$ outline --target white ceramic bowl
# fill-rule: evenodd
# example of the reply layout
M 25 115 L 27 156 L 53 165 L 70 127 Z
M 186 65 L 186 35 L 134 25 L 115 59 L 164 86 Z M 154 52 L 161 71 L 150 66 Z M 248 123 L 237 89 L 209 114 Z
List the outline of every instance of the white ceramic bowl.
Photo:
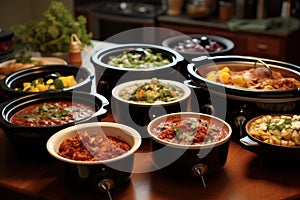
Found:
M 111 189 L 125 182 L 130 176 L 133 170 L 134 154 L 137 151 L 141 144 L 141 137 L 137 131 L 128 126 L 111 122 L 92 122 L 72 126 L 59 131 L 50 137 L 46 145 L 49 154 L 55 158 L 64 168 L 62 175 L 74 183 L 86 188 L 98 191 L 102 191 L 100 186 L 103 184 L 109 184 Z M 68 159 L 58 155 L 59 147 L 62 141 L 67 138 L 75 136 L 80 131 L 94 132 L 95 131 L 99 132 L 101 129 L 105 135 L 115 137 L 127 143 L 131 146 L 131 149 L 123 155 L 110 159 L 98 161 L 80 161 Z
M 141 143 L 141 137 L 137 131 L 125 125 L 120 124 L 111 122 L 94 122 L 90 123 L 87 123 L 76 125 L 63 129 L 59 131 L 49 138 L 46 146 L 49 153 L 55 158 L 64 162 L 76 164 L 92 165 L 99 164 L 107 163 L 122 159 L 123 158 L 133 154 L 139 147 Z M 109 136 L 115 137 L 127 143 L 131 146 L 130 150 L 124 154 L 115 158 L 99 161 L 80 161 L 68 159 L 58 155 L 59 147 L 63 140 L 67 138 L 75 136 L 78 132 L 83 131 L 91 132 L 99 130 L 103 130 L 106 135 Z
M 132 89 L 136 88 L 141 85 L 145 83 L 150 83 L 151 81 L 151 79 L 141 79 L 143 80 L 139 80 L 131 81 L 120 84 L 113 88 L 112 92 L 112 96 L 119 101 L 126 103 L 131 104 L 138 106 L 144 106 L 163 105 L 169 105 L 177 103 L 180 101 L 186 100 L 186 99 L 190 97 L 191 93 L 191 91 L 189 87 L 188 87 L 184 84 L 183 83 L 171 80 L 158 79 L 159 82 L 172 86 L 173 86 L 183 91 L 183 95 L 181 97 L 174 101 L 166 102 L 143 103 L 144 102 L 135 102 L 124 99 L 120 97 L 119 93 L 129 87 L 132 87 Z
M 152 119 L 167 113 L 181 112 L 188 111 L 190 106 L 191 89 L 184 84 L 180 82 L 169 80 L 158 79 L 158 81 L 180 88 L 183 92 L 183 96 L 182 96 L 176 100 L 168 102 L 144 103 L 130 101 L 122 98 L 119 95 L 121 91 L 128 87 L 134 86 L 137 84 L 142 84 L 146 82 L 151 82 L 151 79 L 142 79 L 123 83 L 113 88 L 112 92 L 111 107 L 112 113 L 114 118 L 116 122 L 120 123 L 125 124 L 136 129 L 141 133 L 142 137 L 148 137 L 146 127 Z

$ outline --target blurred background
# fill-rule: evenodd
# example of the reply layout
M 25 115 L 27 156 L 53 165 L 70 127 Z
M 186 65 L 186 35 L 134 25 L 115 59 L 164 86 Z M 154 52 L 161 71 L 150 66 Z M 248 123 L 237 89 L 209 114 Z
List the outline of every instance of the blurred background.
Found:
M 46 10 L 49 6 L 51 0 L 25 0 L 27 1 L 21 0 L 2 0 L 0 3 L 0 28 L 5 30 L 9 30 L 10 26 L 17 24 L 27 23 L 26 22 L 32 19 L 37 19 L 37 20 L 41 18 L 41 13 Z M 62 0 L 67 8 L 72 12 L 74 12 L 74 1 L 72 0 Z

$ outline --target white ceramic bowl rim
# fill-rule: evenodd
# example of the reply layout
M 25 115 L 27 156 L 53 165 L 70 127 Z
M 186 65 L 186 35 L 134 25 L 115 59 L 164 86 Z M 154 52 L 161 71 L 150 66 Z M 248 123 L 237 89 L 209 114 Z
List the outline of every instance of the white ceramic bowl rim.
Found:
M 85 123 L 77 125 L 72 126 L 61 130 L 56 133 L 49 138 L 46 145 L 48 152 L 55 158 L 61 161 L 74 164 L 85 165 L 107 164 L 113 162 L 121 160 L 135 153 L 140 146 L 142 141 L 141 138 L 140 134 L 134 129 L 128 126 L 122 124 L 111 122 L 92 122 L 90 123 Z M 61 143 L 66 137 L 63 136 L 65 135 L 72 132 L 76 132 L 79 130 L 85 130 L 89 128 L 96 128 L 98 127 L 105 127 L 118 128 L 125 131 L 127 133 L 133 138 L 133 144 L 130 150 L 124 154 L 120 156 L 110 159 L 98 161 L 79 161 L 65 158 L 59 155 L 58 154 L 58 148 Z
M 223 144 L 229 140 L 231 136 L 232 132 L 232 128 L 231 127 L 228 123 L 221 119 L 217 117 L 208 114 L 192 112 L 180 112 L 176 113 L 173 113 L 164 115 L 156 118 L 151 121 L 148 125 L 147 129 L 148 133 L 152 139 L 158 142 L 167 146 L 183 149 L 193 149 L 212 148 L 219 145 Z M 158 122 L 162 121 L 166 118 L 172 116 L 192 117 L 206 117 L 221 123 L 225 125 L 228 129 L 228 133 L 227 133 L 226 137 L 216 142 L 211 143 L 207 144 L 192 145 L 178 144 L 170 142 L 168 142 L 162 139 L 160 139 L 156 136 L 152 134 L 152 129 L 151 131 L 152 126 Z
M 113 97 L 122 102 L 134 105 L 145 106 L 164 105 L 171 105 L 185 100 L 191 96 L 191 92 L 190 88 L 183 83 L 175 81 L 162 79 L 159 79 L 157 80 L 163 83 L 178 87 L 178 88 L 182 89 L 184 93 L 182 97 L 176 100 L 168 102 L 150 103 L 137 102 L 129 101 L 124 99 L 119 96 L 120 91 L 129 86 L 133 86 L 136 84 L 142 84 L 147 82 L 151 82 L 151 79 L 143 79 L 139 80 L 131 81 L 123 83 L 122 83 L 118 85 L 113 88 L 112 93 Z

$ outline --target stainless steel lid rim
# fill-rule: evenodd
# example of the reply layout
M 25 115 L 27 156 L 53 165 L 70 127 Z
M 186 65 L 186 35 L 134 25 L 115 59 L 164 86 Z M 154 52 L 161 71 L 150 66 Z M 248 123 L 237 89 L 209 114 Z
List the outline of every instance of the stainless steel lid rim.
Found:
M 241 56 L 229 56 L 201 57 L 195 58 L 196 64 L 194 63 L 189 64 L 187 67 L 188 72 L 191 79 L 196 85 L 210 91 L 215 92 L 222 91 L 218 93 L 225 95 L 225 94 L 229 97 L 246 101 L 281 102 L 294 101 L 298 101 L 300 98 L 300 88 L 297 88 L 289 90 L 253 90 L 245 88 L 239 88 L 232 86 L 228 86 L 220 83 L 216 83 L 208 80 L 203 77 L 196 72 L 205 66 L 210 65 L 217 63 L 224 64 L 220 61 L 227 61 L 231 63 L 236 63 L 252 61 L 251 62 L 257 61 L 258 58 L 253 57 Z M 278 61 L 263 59 L 266 63 L 267 62 L 278 65 L 280 65 L 276 67 L 279 69 L 283 69 L 300 77 L 300 67 L 295 65 Z M 194 65 L 198 64 L 198 66 Z
M 292 67 L 296 69 L 300 70 L 300 66 L 294 64 L 281 61 L 277 60 L 270 59 L 258 57 L 251 56 L 233 55 L 226 55 L 224 56 L 214 56 L 206 57 L 206 59 L 210 60 L 214 60 L 219 61 L 217 60 L 223 61 L 221 60 L 230 61 L 230 60 L 237 61 L 257 61 L 259 59 L 264 61 L 270 64 L 274 64 L 282 66 L 286 66 Z

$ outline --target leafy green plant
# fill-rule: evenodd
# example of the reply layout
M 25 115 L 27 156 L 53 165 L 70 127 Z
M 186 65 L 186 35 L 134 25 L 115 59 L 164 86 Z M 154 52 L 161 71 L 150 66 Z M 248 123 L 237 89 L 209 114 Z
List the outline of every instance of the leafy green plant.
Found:
M 81 15 L 75 18 L 65 6 L 62 2 L 52 1 L 48 9 L 42 14 L 42 18 L 40 21 L 34 20 L 29 21 L 25 24 L 16 25 L 11 27 L 11 30 L 14 34 L 17 40 L 22 41 L 27 49 L 32 51 L 44 53 L 63 52 L 68 52 L 70 47 L 70 38 L 71 34 L 75 33 L 78 37 L 83 45 L 87 45 L 91 44 L 92 33 L 88 33 L 86 29 L 86 25 L 87 21 L 85 17 Z

